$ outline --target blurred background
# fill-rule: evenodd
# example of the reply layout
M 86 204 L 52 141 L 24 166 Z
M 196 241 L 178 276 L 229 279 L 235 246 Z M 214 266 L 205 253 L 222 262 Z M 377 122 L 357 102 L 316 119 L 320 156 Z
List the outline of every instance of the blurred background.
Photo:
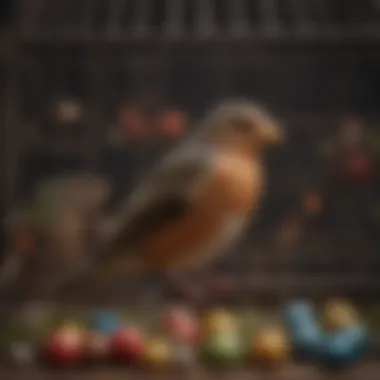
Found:
M 2 0 L 0 10 L 2 27 L 0 48 L 1 138 L 2 245 L 3 273 L 15 260 L 22 269 L 13 277 L 30 283 L 44 276 L 44 286 L 61 271 L 65 275 L 96 247 L 88 232 L 92 224 L 114 211 L 151 165 L 169 149 L 191 133 L 198 119 L 211 107 L 226 98 L 241 97 L 255 100 L 267 106 L 285 125 L 289 136 L 286 146 L 266 156 L 269 181 L 264 203 L 249 232 L 231 254 L 210 268 L 210 277 L 220 291 L 217 295 L 239 303 L 258 296 L 267 299 L 300 295 L 314 296 L 347 295 L 361 299 L 377 299 L 380 288 L 380 201 L 379 184 L 380 142 L 380 0 L 34 0 L 18 1 Z M 77 206 L 95 194 L 86 210 Z M 90 173 L 100 180 L 84 182 Z

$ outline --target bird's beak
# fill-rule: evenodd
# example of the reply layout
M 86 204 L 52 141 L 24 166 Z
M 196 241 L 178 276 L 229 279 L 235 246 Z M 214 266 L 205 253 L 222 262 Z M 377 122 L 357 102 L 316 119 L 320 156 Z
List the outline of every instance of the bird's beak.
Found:
M 284 130 L 276 123 L 270 123 L 265 126 L 263 133 L 263 139 L 265 143 L 269 146 L 274 146 L 281 145 L 285 142 L 286 138 Z

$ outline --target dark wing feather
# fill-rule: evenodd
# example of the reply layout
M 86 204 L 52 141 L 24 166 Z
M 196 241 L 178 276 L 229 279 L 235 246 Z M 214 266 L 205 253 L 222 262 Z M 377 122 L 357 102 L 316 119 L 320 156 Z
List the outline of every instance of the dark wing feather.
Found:
M 142 209 L 127 225 L 123 226 L 116 236 L 110 243 L 108 247 L 108 251 L 116 251 L 120 248 L 132 247 L 136 245 L 152 231 L 156 230 L 157 227 L 163 226 L 167 223 L 179 219 L 186 214 L 187 211 L 191 204 L 187 198 L 180 195 L 171 195 L 173 196 L 163 197 L 158 199 L 148 208 Z
M 191 159 L 187 158 L 181 162 L 176 162 L 158 169 L 136 192 L 129 202 L 120 219 L 119 227 L 113 237 L 109 242 L 106 255 L 108 257 L 119 254 L 120 250 L 124 251 L 129 248 L 132 248 L 148 236 L 151 232 L 164 227 L 168 223 L 178 220 L 186 214 L 192 203 L 192 199 L 196 196 L 198 189 L 202 187 L 205 179 L 207 178 L 208 168 L 207 161 L 198 156 Z

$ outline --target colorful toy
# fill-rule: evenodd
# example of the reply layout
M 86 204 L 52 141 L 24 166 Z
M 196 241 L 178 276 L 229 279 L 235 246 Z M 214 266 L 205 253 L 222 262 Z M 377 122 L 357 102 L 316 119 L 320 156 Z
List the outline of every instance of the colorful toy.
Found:
M 119 318 L 116 313 L 115 313 L 111 311 L 101 311 L 94 313 L 92 317 L 91 326 L 94 330 L 104 334 L 111 334 L 115 332 L 120 326 L 120 322 Z
M 319 346 L 319 356 L 323 363 L 329 366 L 340 367 L 354 364 L 368 351 L 370 344 L 368 332 L 362 327 L 358 325 L 354 326 L 351 326 L 332 333 L 325 334 Z
M 314 304 L 305 300 L 296 300 L 288 303 L 285 307 L 283 313 L 285 321 L 289 327 L 293 328 L 297 325 L 300 320 L 311 320 L 316 321 L 316 314 Z
M 110 341 L 110 351 L 113 358 L 120 362 L 125 363 L 130 363 L 138 359 L 141 355 L 144 348 L 144 339 L 142 334 L 137 327 L 131 326 L 123 327 L 114 333 Z
M 249 309 L 238 311 L 239 325 L 243 333 L 247 339 L 247 343 L 250 343 L 250 339 L 252 334 L 260 331 L 261 327 L 266 323 L 268 319 L 268 315 L 263 310 L 253 309 Z
M 108 363 L 109 358 L 120 364 L 140 364 L 152 369 L 167 369 L 171 366 L 184 369 L 196 367 L 198 359 L 202 359 L 204 364 L 222 368 L 233 368 L 247 359 L 256 365 L 268 369 L 278 369 L 289 360 L 291 353 L 295 353 L 297 358 L 310 359 L 315 363 L 331 367 L 344 367 L 357 363 L 369 350 L 371 346 L 370 333 L 362 323 L 355 308 L 347 301 L 334 299 L 327 301 L 322 314 L 325 330 L 320 327 L 313 304 L 302 300 L 288 303 L 283 311 L 283 323 L 278 320 L 278 315 L 263 310 L 242 314 L 236 311 L 239 320 L 225 310 L 212 310 L 205 315 L 202 321 L 202 334 L 198 335 L 198 324 L 194 315 L 187 308 L 173 307 L 165 310 L 161 316 L 158 334 L 147 338 L 133 322 L 137 317 L 142 325 L 144 317 L 128 313 L 128 322 L 114 331 L 113 326 L 121 320 L 118 315 L 108 312 L 100 312 L 93 315 L 92 322 L 98 329 L 85 330 L 79 323 L 68 322 L 64 317 L 52 324 L 51 313 L 34 315 L 40 308 L 35 308 L 35 313 L 24 315 L 23 321 L 12 319 L 10 324 L 3 327 L 1 343 L 4 354 L 9 353 L 15 363 L 21 365 L 31 364 L 36 356 L 34 348 L 39 346 L 42 331 L 37 320 L 44 320 L 43 324 L 52 330 L 42 342 L 41 353 L 46 363 L 61 367 L 77 367 L 84 364 Z M 150 317 L 157 315 L 151 312 Z
M 198 323 L 194 315 L 190 311 L 183 308 L 177 308 L 173 307 L 163 313 L 162 322 L 164 330 L 169 336 L 186 344 L 196 345 L 199 335 L 199 331 Z
M 60 366 L 76 366 L 81 363 L 85 356 L 84 332 L 78 326 L 72 325 L 64 325 L 50 335 L 44 345 L 43 350 L 43 357 L 48 360 L 49 363 Z
M 272 368 L 281 366 L 289 359 L 290 353 L 290 346 L 288 338 L 283 330 L 278 327 L 269 327 L 254 335 L 252 339 L 251 346 L 250 355 L 254 362 L 262 366 Z
M 237 325 L 236 321 L 233 315 L 226 311 L 221 309 L 222 310 L 214 310 L 206 313 L 202 320 L 201 325 L 201 332 L 202 336 L 207 336 L 212 334 L 224 332 L 228 332 L 236 329 Z
M 173 359 L 173 350 L 170 344 L 167 340 L 160 338 L 152 338 L 147 340 L 144 344 L 141 356 L 141 360 L 143 364 L 149 367 L 157 369 L 161 369 L 166 368 L 172 363 Z
M 204 341 L 201 348 L 202 356 L 207 363 L 219 366 L 228 367 L 240 364 L 244 356 L 244 348 L 239 336 L 236 332 L 228 331 L 211 334 Z
M 295 301 L 287 305 L 284 311 L 284 321 L 288 332 L 296 355 L 301 356 L 309 356 L 315 353 L 320 343 L 321 335 L 321 328 L 317 318 L 315 310 L 312 304 L 306 301 Z
M 354 306 L 348 302 L 343 300 L 329 300 L 325 305 L 323 315 L 324 326 L 329 330 L 337 330 L 344 329 L 357 323 L 359 319 L 358 313 Z

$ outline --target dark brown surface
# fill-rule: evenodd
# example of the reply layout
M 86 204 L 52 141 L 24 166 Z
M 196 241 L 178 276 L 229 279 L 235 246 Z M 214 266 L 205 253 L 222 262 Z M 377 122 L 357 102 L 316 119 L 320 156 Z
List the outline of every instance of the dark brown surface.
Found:
M 227 380 L 231 379 L 242 380 L 259 380 L 263 379 L 268 380 L 274 379 L 285 380 L 320 380 L 324 379 L 349 380 L 379 380 L 380 364 L 373 361 L 361 364 L 353 368 L 341 371 L 323 371 L 311 365 L 289 365 L 285 368 L 276 372 L 268 372 L 256 370 L 224 371 L 215 371 L 195 370 L 171 372 L 158 372 L 134 371 L 127 369 L 92 369 L 56 371 L 48 370 L 26 369 L 0 369 L 0 378 L 3 380 L 13 379 L 22 380 L 48 380 L 52 379 L 75 380 L 118 380 L 130 378 L 135 379 L 149 379 L 156 380 L 171 379 L 206 380 L 210 379 Z

